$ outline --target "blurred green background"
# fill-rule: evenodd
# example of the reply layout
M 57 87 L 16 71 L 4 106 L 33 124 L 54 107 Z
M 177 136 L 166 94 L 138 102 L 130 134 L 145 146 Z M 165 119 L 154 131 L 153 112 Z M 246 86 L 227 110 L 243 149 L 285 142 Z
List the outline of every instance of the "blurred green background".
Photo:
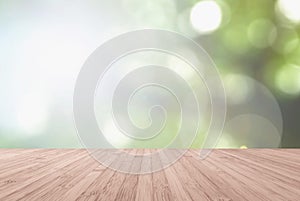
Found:
M 283 122 L 283 132 L 279 130 L 276 136 L 272 136 L 276 125 L 254 116 L 253 124 L 248 124 L 252 118 L 244 117 L 228 123 L 229 127 L 216 147 L 223 148 L 280 147 L 300 147 L 300 1 L 294 0 L 208 0 L 204 1 L 194 0 L 89 0 L 85 1 L 53 0 L 38 1 L 34 0 L 23 1 L 19 0 L 0 0 L 0 147 L 57 147 L 61 148 L 82 147 L 77 136 L 72 113 L 72 97 L 76 78 L 85 60 L 100 44 L 117 35 L 128 31 L 145 28 L 159 28 L 178 32 L 195 40 L 208 52 L 215 62 L 222 76 L 228 97 L 229 112 L 233 113 L 241 105 L 247 105 L 249 89 L 256 91 L 259 87 L 251 87 L 255 80 L 269 89 L 275 97 L 281 109 Z M 204 139 L 200 134 L 192 147 L 199 147 Z M 271 118 L 272 113 L 264 105 L 258 110 L 266 110 Z M 255 96 L 260 99 L 265 90 Z M 259 133 L 263 131 L 259 136 L 252 132 Z M 276 124 L 276 120 L 271 122 Z

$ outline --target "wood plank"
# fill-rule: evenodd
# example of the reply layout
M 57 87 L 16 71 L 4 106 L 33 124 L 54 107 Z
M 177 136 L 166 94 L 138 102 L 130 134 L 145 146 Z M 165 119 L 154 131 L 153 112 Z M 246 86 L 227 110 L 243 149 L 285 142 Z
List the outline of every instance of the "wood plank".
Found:
M 143 174 L 139 175 L 138 179 L 137 192 L 135 200 L 138 201 L 142 200 L 146 201 L 150 201 L 153 200 L 153 188 L 152 177 L 152 173 L 146 173 L 148 174 Z M 151 171 L 151 158 L 150 153 L 151 155 L 151 150 L 147 149 L 146 148 L 143 152 L 144 157 L 143 158 L 141 162 L 141 171 L 144 172 L 148 170 L 149 168 Z M 146 157 L 148 155 L 149 153 L 149 157 Z
M 134 174 L 126 174 L 125 178 L 122 184 L 119 188 L 119 191 L 115 199 L 115 200 L 130 201 L 135 200 L 137 187 L 138 181 L 138 175 Z M 136 157 L 133 157 L 130 161 L 125 161 L 129 164 L 128 166 L 129 168 L 129 172 L 132 172 L 139 171 L 141 165 L 141 161 Z M 137 154 L 138 154 L 138 150 L 135 150 L 130 153 L 134 155 Z
M 170 201 L 175 199 L 175 198 L 171 191 L 169 187 L 168 181 L 166 177 L 165 171 L 161 170 L 162 171 L 157 171 L 153 173 L 152 172 L 152 176 L 153 196 L 153 200 L 158 201 Z M 160 158 L 151 157 L 151 166 L 153 171 L 157 169 L 157 167 L 162 167 L 161 161 Z M 152 150 L 152 152 L 156 152 L 159 150 Z

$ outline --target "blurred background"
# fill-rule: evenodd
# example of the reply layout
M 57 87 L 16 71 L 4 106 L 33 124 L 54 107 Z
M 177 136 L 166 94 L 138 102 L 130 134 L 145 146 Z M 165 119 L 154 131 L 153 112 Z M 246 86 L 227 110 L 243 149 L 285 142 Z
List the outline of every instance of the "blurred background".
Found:
M 228 98 L 228 117 L 223 134 L 218 143 L 217 148 L 287 147 L 300 147 L 300 1 L 294 0 L 184 0 L 88 0 L 84 1 L 74 0 L 48 0 L 40 1 L 0 0 L 0 147 L 54 147 L 61 148 L 82 147 L 76 133 L 72 110 L 73 92 L 76 78 L 85 60 L 99 45 L 115 36 L 128 31 L 145 28 L 156 28 L 178 32 L 198 42 L 214 60 L 221 74 Z M 200 136 L 192 147 L 199 147 L 205 138 Z

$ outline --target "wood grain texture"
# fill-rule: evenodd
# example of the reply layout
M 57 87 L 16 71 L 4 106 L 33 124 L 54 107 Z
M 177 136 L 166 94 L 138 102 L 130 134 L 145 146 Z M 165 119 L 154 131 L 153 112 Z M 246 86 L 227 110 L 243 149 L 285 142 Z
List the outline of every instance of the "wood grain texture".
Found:
M 274 201 L 300 201 L 300 149 L 249 149 L 245 150 L 231 149 L 221 149 L 213 150 L 209 156 L 202 161 L 199 157 L 199 150 L 190 150 L 174 164 L 164 170 L 148 174 L 139 175 L 122 173 L 103 166 L 93 158 L 83 149 L 0 149 L 0 201 L 28 200 L 32 201 L 39 200 L 67 201 L 80 200 L 101 200 L 105 201 L 112 200 L 129 201 L 133 200 L 152 201 L 171 201 L 175 200 L 182 201 L 186 200 L 205 201 L 255 200 Z M 99 154 L 107 157 L 108 163 L 127 170 L 133 172 L 145 169 L 154 169 L 161 166 L 163 162 L 170 156 L 176 154 L 177 150 L 171 150 L 167 155 L 161 154 L 159 158 L 153 158 L 133 157 L 127 160 L 121 160 L 117 154 L 107 155 L 108 150 L 101 150 Z M 125 150 L 133 156 L 147 154 L 158 150 L 146 149 Z

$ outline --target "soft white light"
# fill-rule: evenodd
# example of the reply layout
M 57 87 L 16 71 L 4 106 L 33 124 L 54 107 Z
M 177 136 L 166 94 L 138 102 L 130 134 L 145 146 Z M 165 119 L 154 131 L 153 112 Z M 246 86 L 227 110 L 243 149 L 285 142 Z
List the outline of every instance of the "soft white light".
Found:
M 285 17 L 291 21 L 296 23 L 300 22 L 300 1 L 298 0 L 279 0 L 277 5 L 279 10 Z
M 42 130 L 46 123 L 48 114 L 48 105 L 46 101 L 47 100 L 42 94 L 32 93 L 26 95 L 20 99 L 20 102 L 18 106 L 18 121 L 20 129 L 25 133 L 31 134 L 35 134 Z
M 210 0 L 206 0 L 198 3 L 192 8 L 190 18 L 191 23 L 195 30 L 196 30 L 200 33 L 210 33 L 218 29 L 221 24 L 222 20 L 222 12 L 220 6 L 214 1 Z

